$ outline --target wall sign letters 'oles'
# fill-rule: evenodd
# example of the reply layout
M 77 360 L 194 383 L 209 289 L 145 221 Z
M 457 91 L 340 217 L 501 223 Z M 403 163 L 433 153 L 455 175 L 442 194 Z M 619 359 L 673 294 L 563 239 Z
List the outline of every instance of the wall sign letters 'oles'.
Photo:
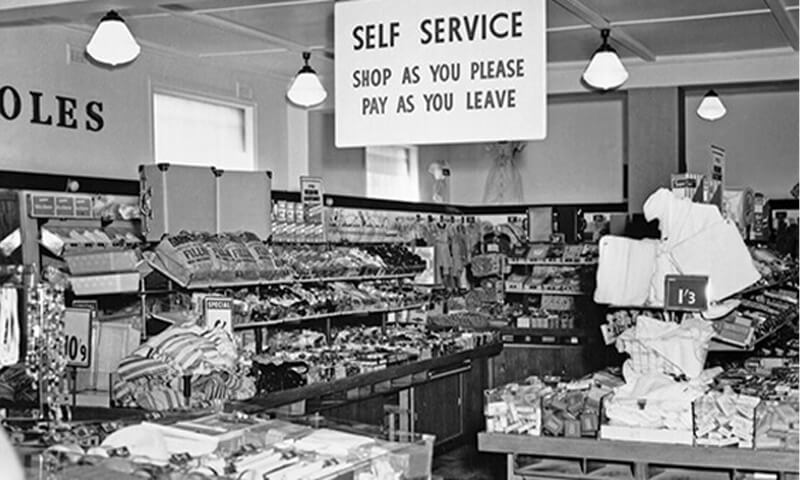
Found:
M 419 23 L 420 37 L 419 42 L 424 45 L 435 43 L 466 42 L 491 38 L 501 39 L 509 37 L 517 38 L 522 36 L 522 11 L 499 12 L 489 15 L 485 13 L 472 15 L 426 18 Z M 356 50 L 394 47 L 396 42 L 400 35 L 400 22 L 391 22 L 389 23 L 358 25 L 353 28 L 352 35 L 354 40 L 353 49 Z
M 99 132 L 104 126 L 104 120 L 102 115 L 103 103 L 95 100 L 88 101 L 81 109 L 79 101 L 75 98 L 57 95 L 47 96 L 43 92 L 31 91 L 21 93 L 11 85 L 0 86 L 0 118 L 11 121 L 26 119 L 32 124 L 49 125 L 70 129 L 77 129 L 82 128 L 92 132 Z

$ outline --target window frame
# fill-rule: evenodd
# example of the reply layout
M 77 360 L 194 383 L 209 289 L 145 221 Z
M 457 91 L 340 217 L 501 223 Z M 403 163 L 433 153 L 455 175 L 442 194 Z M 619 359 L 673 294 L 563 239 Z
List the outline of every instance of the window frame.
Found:
M 368 146 L 364 148 L 365 193 L 368 198 L 377 198 L 385 200 L 412 202 L 421 202 L 421 196 L 419 166 L 419 148 L 415 145 L 399 144 L 401 145 L 382 145 L 372 147 Z M 370 157 L 369 148 L 386 148 L 389 147 L 406 149 L 407 153 L 406 159 L 409 178 L 413 182 L 415 198 L 390 198 L 370 195 L 370 184 L 369 180 L 370 176 L 369 162 Z
M 149 103 L 148 101 L 150 126 L 149 130 L 150 142 L 151 163 L 159 163 L 156 157 L 156 148 L 155 139 L 156 135 L 155 100 L 155 95 L 166 95 L 188 100 L 241 109 L 244 114 L 244 144 L 252 150 L 248 153 L 252 160 L 251 171 L 257 171 L 259 167 L 258 153 L 259 149 L 257 132 L 257 103 L 245 101 L 236 97 L 206 91 L 198 89 L 194 90 L 174 87 L 150 81 L 149 86 Z M 227 168 L 223 165 L 214 165 L 222 170 Z

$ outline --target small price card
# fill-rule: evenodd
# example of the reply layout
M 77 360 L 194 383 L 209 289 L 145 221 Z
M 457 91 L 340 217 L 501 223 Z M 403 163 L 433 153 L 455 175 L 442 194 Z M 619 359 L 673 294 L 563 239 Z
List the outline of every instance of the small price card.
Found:
M 67 308 L 64 313 L 65 333 L 65 354 L 67 358 L 67 365 L 72 367 L 87 368 L 91 365 L 92 351 L 92 323 L 93 311 L 88 309 L 80 308 Z
M 708 283 L 708 277 L 699 275 L 665 275 L 665 308 L 671 310 L 696 311 L 703 311 L 707 309 L 708 305 L 707 291 Z

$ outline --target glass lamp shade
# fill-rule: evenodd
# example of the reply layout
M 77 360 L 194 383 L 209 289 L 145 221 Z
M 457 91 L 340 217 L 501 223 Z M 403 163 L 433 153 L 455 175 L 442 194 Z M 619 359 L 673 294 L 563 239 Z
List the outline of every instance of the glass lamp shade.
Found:
M 321 104 L 327 98 L 327 93 L 316 74 L 311 68 L 306 66 L 297 75 L 293 80 L 287 92 L 287 98 L 294 104 L 306 108 L 315 106 Z
M 710 90 L 703 98 L 698 107 L 696 113 L 701 118 L 709 121 L 713 121 L 722 118 L 727 112 L 726 108 L 714 90 Z
M 586 83 L 595 88 L 603 90 L 609 90 L 621 86 L 628 78 L 629 74 L 614 50 L 607 46 L 601 48 L 595 52 L 584 72 L 582 77 Z
M 105 64 L 115 66 L 133 61 L 139 54 L 141 49 L 123 20 L 116 12 L 110 11 L 99 23 L 86 47 L 87 52 L 95 61 Z

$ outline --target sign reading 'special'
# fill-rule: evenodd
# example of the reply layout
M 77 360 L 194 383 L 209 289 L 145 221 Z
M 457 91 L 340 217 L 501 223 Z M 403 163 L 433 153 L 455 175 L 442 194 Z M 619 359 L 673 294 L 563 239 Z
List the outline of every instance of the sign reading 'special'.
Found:
M 544 0 L 413 0 L 363 0 L 335 3 L 335 86 L 336 144 L 339 148 L 373 145 L 452 143 L 543 139 L 546 135 L 546 60 Z

